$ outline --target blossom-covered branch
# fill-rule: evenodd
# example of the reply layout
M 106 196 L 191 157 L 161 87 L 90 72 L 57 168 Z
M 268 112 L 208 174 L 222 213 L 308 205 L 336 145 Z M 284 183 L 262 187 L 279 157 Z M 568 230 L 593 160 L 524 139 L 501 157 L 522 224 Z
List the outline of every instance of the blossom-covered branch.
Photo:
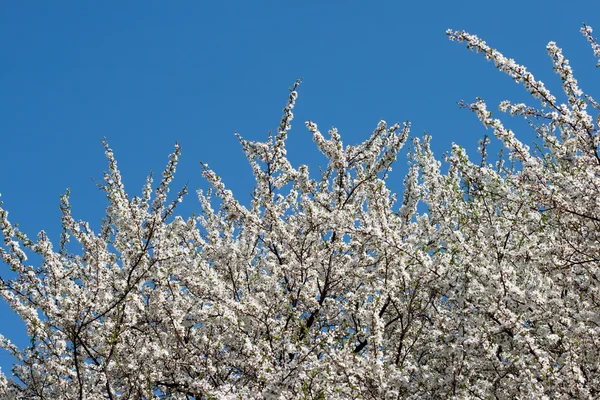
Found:
M 431 137 L 410 138 L 410 123 L 390 125 L 382 120 L 363 144 L 345 145 L 337 128 L 323 135 L 314 121 L 305 122 L 316 145 L 329 162 L 316 179 L 306 165 L 293 166 L 287 157 L 286 140 L 290 130 L 300 82 L 293 84 L 277 132 L 262 143 L 238 137 L 257 182 L 251 202 L 245 206 L 206 163 L 201 170 L 211 189 L 197 192 L 201 215 L 185 218 L 175 214 L 188 189 L 169 195 L 181 150 L 177 143 L 155 189 L 150 175 L 140 197 L 128 195 L 111 148 L 104 142 L 108 168 L 100 185 L 109 203 L 99 231 L 73 216 L 68 192 L 61 197 L 62 233 L 57 249 L 42 230 L 34 241 L 17 228 L 0 202 L 1 260 L 14 278 L 0 271 L 0 295 L 25 323 L 31 344 L 22 350 L 0 335 L 0 346 L 16 358 L 11 374 L 0 373 L 0 397 L 10 399 L 50 398 L 71 399 L 229 399 L 262 398 L 300 399 L 413 398 L 596 398 L 600 396 L 600 164 L 598 149 L 598 104 L 580 88 L 568 61 L 554 41 L 546 47 L 567 99 L 563 105 L 526 69 L 470 33 L 448 31 L 449 37 L 482 54 L 540 100 L 541 108 L 504 101 L 499 110 L 527 120 L 543 142 L 536 153 L 490 112 L 483 98 L 462 106 L 471 110 L 499 140 L 513 167 L 500 157 L 493 166 L 489 161 L 487 136 L 479 143 L 480 161 L 472 162 L 464 149 L 455 144 L 445 158 L 447 173 L 431 150 Z M 399 201 L 388 185 L 388 171 L 408 142 L 409 169 Z M 581 30 L 598 58 L 598 45 L 588 25 Z

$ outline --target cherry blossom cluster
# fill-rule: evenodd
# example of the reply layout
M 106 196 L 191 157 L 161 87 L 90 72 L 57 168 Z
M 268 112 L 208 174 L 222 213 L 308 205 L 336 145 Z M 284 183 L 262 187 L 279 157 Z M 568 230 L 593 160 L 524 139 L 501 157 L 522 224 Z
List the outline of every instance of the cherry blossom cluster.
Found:
M 25 323 L 31 344 L 22 350 L 0 335 L 0 346 L 16 358 L 12 371 L 0 373 L 0 397 L 8 399 L 250 399 L 367 399 L 600 398 L 600 158 L 598 154 L 598 103 L 580 89 L 569 62 L 554 41 L 546 47 L 567 101 L 563 104 L 525 68 L 469 33 L 448 31 L 449 37 L 482 54 L 540 100 L 541 108 L 504 101 L 499 108 L 503 112 L 526 119 L 540 139 L 534 147 L 524 143 L 498 119 L 493 118 L 483 98 L 462 106 L 471 110 L 502 144 L 503 152 L 493 164 L 489 161 L 487 135 L 479 144 L 480 160 L 473 162 L 462 147 L 454 145 L 442 164 L 431 150 L 431 137 L 409 138 L 410 123 L 392 124 L 381 120 L 367 140 L 357 145 L 346 145 L 335 127 L 325 135 L 312 120 L 305 123 L 316 145 L 329 161 L 317 177 L 307 165 L 293 166 L 287 158 L 286 144 L 300 82 L 293 84 L 277 132 L 262 143 L 238 138 L 254 173 L 255 187 L 250 204 L 241 204 L 213 169 L 203 163 L 203 174 L 211 189 L 197 192 L 201 212 L 185 219 L 174 212 L 188 190 L 169 195 L 181 150 L 177 143 L 157 186 L 149 176 L 140 197 L 127 194 L 112 148 L 104 143 L 109 168 L 100 186 L 109 202 L 99 230 L 73 217 L 68 192 L 61 197 L 62 235 L 56 248 L 43 231 L 33 240 L 17 228 L 0 202 L 1 259 L 14 278 L 0 272 L 0 295 Z M 409 168 L 400 197 L 388 186 L 388 173 L 403 147 L 408 147 Z M 588 25 L 581 30 L 598 57 L 598 46 Z

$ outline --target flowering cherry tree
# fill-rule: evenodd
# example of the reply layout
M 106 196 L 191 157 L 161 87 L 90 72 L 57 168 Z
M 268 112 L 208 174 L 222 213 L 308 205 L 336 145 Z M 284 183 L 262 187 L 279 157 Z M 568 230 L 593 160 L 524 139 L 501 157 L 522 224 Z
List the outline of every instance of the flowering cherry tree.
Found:
M 449 38 L 479 52 L 528 90 L 540 103 L 538 107 L 502 101 L 500 110 L 526 119 L 538 135 L 540 147 L 531 150 L 497 119 L 493 119 L 483 99 L 467 105 L 502 143 L 505 155 L 492 164 L 487 157 L 488 138 L 480 142 L 481 161 L 471 162 L 464 150 L 455 144 L 446 159 L 450 169 L 445 174 L 430 148 L 430 138 L 412 139 L 404 191 L 399 202 L 387 186 L 386 177 L 401 148 L 409 142 L 409 125 L 380 122 L 365 143 L 345 146 L 335 128 L 324 135 L 313 121 L 305 124 L 329 163 L 318 179 L 312 178 L 306 165 L 292 166 L 286 157 L 286 144 L 299 84 L 293 85 L 278 131 L 264 143 L 239 139 L 257 180 L 251 203 L 245 207 L 206 164 L 202 170 L 212 189 L 198 192 L 202 214 L 185 219 L 173 213 L 187 192 L 185 186 L 171 203 L 167 198 L 181 150 L 177 144 L 157 186 L 150 176 L 139 197 L 126 193 L 112 149 L 105 143 L 108 168 L 101 186 L 110 204 L 98 232 L 72 216 L 68 193 L 60 198 L 63 231 L 57 247 L 41 231 L 33 241 L 9 221 L 7 211 L 0 207 L 0 226 L 4 240 L 0 256 L 16 277 L 0 279 L 0 293 L 26 324 L 31 345 L 21 350 L 0 336 L 0 345 L 17 359 L 10 376 L 0 374 L 0 397 L 10 399 L 171 399 L 305 398 L 309 399 L 397 398 L 594 398 L 600 396 L 600 194 L 599 117 L 593 118 L 587 108 L 600 109 L 600 104 L 580 89 L 568 61 L 553 41 L 547 47 L 554 69 L 561 79 L 566 103 L 561 103 L 529 71 L 469 33 L 448 31 Z M 586 24 L 581 30 L 600 61 L 600 47 Z M 32 266 L 27 255 L 34 253 L 43 261 Z

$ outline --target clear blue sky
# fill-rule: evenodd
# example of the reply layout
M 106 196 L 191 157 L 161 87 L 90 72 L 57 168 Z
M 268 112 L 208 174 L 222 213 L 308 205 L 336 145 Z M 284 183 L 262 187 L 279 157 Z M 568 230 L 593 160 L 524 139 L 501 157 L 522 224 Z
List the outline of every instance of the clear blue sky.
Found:
M 485 130 L 473 114 L 455 106 L 458 100 L 472 101 L 480 95 L 494 108 L 501 99 L 529 100 L 528 94 L 481 57 L 446 39 L 445 29 L 463 29 L 476 34 L 507 55 L 524 64 L 551 89 L 559 88 L 544 46 L 552 39 L 563 47 L 584 90 L 592 91 L 599 79 L 592 53 L 579 31 L 582 20 L 600 31 L 600 1 L 579 1 L 575 8 L 562 1 L 318 1 L 239 1 L 51 2 L 3 2 L 0 6 L 0 142 L 1 154 L 0 193 L 12 220 L 33 238 L 43 228 L 56 240 L 60 231 L 59 195 L 71 188 L 74 215 L 97 227 L 106 203 L 90 178 L 100 180 L 106 165 L 100 139 L 105 136 L 114 150 L 129 193 L 138 194 L 149 170 L 161 171 L 177 139 L 184 150 L 173 190 L 188 182 L 193 190 L 206 187 L 200 176 L 199 160 L 206 161 L 243 200 L 253 188 L 251 171 L 233 133 L 255 140 L 265 139 L 269 129 L 275 130 L 288 94 L 287 89 L 298 77 L 304 78 L 289 141 L 289 156 L 294 164 L 307 163 L 314 167 L 322 162 L 303 123 L 307 118 L 317 122 L 324 133 L 331 126 L 338 127 L 346 144 L 365 140 L 381 118 L 391 122 L 411 120 L 415 136 L 427 131 L 433 136 L 433 148 L 440 156 L 456 141 L 472 153 Z M 7 306 L 0 304 L 0 332 L 20 345 L 28 343 L 22 327 Z M 401 192 L 406 163 L 401 157 L 392 176 L 392 187 Z M 184 201 L 180 212 L 187 215 L 200 209 L 193 193 Z M 0 351 L 0 367 L 8 371 L 10 356 Z M 534 139 L 528 130 L 519 132 L 519 137 Z

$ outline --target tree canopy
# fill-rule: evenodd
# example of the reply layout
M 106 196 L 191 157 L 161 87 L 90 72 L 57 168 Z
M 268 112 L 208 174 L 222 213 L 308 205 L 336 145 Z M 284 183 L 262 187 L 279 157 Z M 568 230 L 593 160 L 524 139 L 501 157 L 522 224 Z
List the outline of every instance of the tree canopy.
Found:
M 150 176 L 139 197 L 126 193 L 113 151 L 105 141 L 108 169 L 100 185 L 110 204 L 98 232 L 72 215 L 68 193 L 61 197 L 62 231 L 60 243 L 53 245 L 42 230 L 34 241 L 8 220 L 8 212 L 0 206 L 0 226 L 4 240 L 0 256 L 16 277 L 1 276 L 0 294 L 25 323 L 31 344 L 22 350 L 0 335 L 0 345 L 18 359 L 10 376 L 0 374 L 0 397 L 10 399 L 154 399 L 305 398 L 309 399 L 400 398 L 594 398 L 600 396 L 600 208 L 599 103 L 580 89 L 567 59 L 553 41 L 546 46 L 554 69 L 560 79 L 566 103 L 560 102 L 531 72 L 467 32 L 447 31 L 448 37 L 479 53 L 527 89 L 539 103 L 535 106 L 504 101 L 498 106 L 502 112 L 523 117 L 537 134 L 538 144 L 532 149 L 492 115 L 483 99 L 465 104 L 502 144 L 503 153 L 491 163 L 487 155 L 488 137 L 481 141 L 477 161 L 471 161 L 464 149 L 455 144 L 445 159 L 447 173 L 430 149 L 430 137 L 410 138 L 410 123 L 390 125 L 381 120 L 368 139 L 357 145 L 345 145 L 336 128 L 323 135 L 314 121 L 305 124 L 328 163 L 315 180 L 306 165 L 292 166 L 286 155 L 286 139 L 290 130 L 299 81 L 291 89 L 278 130 L 263 143 L 239 139 L 257 180 L 250 205 L 241 204 L 213 170 L 205 164 L 202 172 L 212 189 L 198 192 L 200 215 L 183 218 L 174 212 L 188 191 L 185 186 L 171 202 L 167 197 L 181 151 L 177 144 L 156 186 Z M 400 199 L 387 187 L 387 174 L 405 144 L 411 164 Z M 600 62 L 600 47 L 585 23 L 581 30 Z M 27 254 L 36 253 L 41 263 L 29 263 Z

